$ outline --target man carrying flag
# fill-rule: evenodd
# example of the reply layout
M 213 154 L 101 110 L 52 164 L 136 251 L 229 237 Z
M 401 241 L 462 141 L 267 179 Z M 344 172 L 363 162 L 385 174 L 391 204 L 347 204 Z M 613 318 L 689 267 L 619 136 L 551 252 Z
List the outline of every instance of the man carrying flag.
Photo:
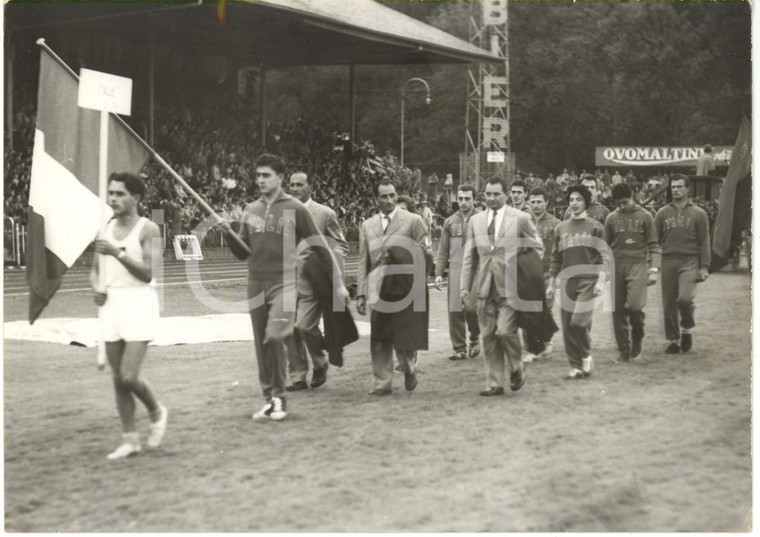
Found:
M 146 191 L 139 176 L 129 173 L 111 174 L 108 184 L 108 202 L 115 216 L 108 224 L 103 237 L 95 241 L 95 252 L 104 256 L 105 289 L 100 289 L 98 283 L 98 262 L 93 263 L 91 278 L 96 303 L 101 309 L 101 337 L 105 340 L 107 357 L 112 369 L 117 406 L 123 429 L 123 443 L 106 458 L 112 460 L 132 456 L 142 451 L 135 421 L 135 396 L 147 407 L 151 422 L 147 444 L 153 449 L 160 445 L 166 429 L 168 410 L 158 402 L 150 386 L 140 375 L 140 369 L 146 354 L 148 344 L 154 337 L 159 315 L 158 297 L 152 285 L 152 240 L 160 237 L 158 225 L 138 215 L 137 208 Z

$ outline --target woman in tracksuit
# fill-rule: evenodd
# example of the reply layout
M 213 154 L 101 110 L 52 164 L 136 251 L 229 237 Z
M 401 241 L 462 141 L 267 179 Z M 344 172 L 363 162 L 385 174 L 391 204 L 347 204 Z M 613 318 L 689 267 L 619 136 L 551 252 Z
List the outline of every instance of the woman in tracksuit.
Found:
M 557 225 L 554 235 L 554 243 L 550 268 L 550 276 L 560 287 L 561 324 L 566 352 L 572 368 L 565 379 L 582 379 L 590 376 L 594 367 L 590 349 L 590 334 L 595 297 L 601 294 L 605 285 L 606 271 L 600 266 L 598 271 L 591 272 L 580 265 L 602 265 L 603 254 L 606 258 L 608 253 L 603 238 L 604 232 L 601 223 L 587 216 L 586 209 L 591 204 L 591 194 L 584 185 L 572 185 L 566 189 L 566 196 L 571 211 L 570 218 Z M 553 298 L 554 286 L 550 284 L 547 288 L 547 298 Z

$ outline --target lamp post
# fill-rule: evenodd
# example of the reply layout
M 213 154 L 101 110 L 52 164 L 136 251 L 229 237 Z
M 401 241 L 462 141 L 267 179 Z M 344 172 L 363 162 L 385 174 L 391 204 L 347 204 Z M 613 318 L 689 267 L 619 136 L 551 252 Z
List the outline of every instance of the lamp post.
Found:
M 424 79 L 418 77 L 414 77 L 409 79 L 403 84 L 401 92 L 401 128 L 400 151 L 400 163 L 403 168 L 404 164 L 404 135 L 405 131 L 404 126 L 404 101 L 405 91 L 408 84 L 415 81 L 422 83 L 425 87 L 427 92 L 426 100 L 425 101 L 428 106 L 431 102 L 430 93 L 430 88 L 428 84 Z

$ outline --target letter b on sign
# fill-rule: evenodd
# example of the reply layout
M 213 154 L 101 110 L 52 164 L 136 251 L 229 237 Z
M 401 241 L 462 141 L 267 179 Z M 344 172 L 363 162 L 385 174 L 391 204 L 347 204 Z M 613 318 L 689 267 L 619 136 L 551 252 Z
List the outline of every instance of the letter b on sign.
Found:
M 506 0 L 484 0 L 482 4 L 483 8 L 483 23 L 486 25 L 499 25 L 507 22 L 507 13 Z

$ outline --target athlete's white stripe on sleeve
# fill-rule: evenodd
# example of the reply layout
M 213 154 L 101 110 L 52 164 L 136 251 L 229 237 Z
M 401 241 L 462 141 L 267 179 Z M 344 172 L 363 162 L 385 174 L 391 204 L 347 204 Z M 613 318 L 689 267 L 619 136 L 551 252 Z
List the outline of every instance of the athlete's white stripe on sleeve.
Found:
M 36 129 L 32 164 L 29 203 L 36 213 L 45 218 L 45 235 L 46 247 L 58 257 L 68 268 L 72 265 L 98 233 L 101 215 L 99 198 L 85 186 L 68 170 L 48 154 L 45 150 L 44 133 Z M 112 215 L 111 207 L 106 207 L 107 218 Z

